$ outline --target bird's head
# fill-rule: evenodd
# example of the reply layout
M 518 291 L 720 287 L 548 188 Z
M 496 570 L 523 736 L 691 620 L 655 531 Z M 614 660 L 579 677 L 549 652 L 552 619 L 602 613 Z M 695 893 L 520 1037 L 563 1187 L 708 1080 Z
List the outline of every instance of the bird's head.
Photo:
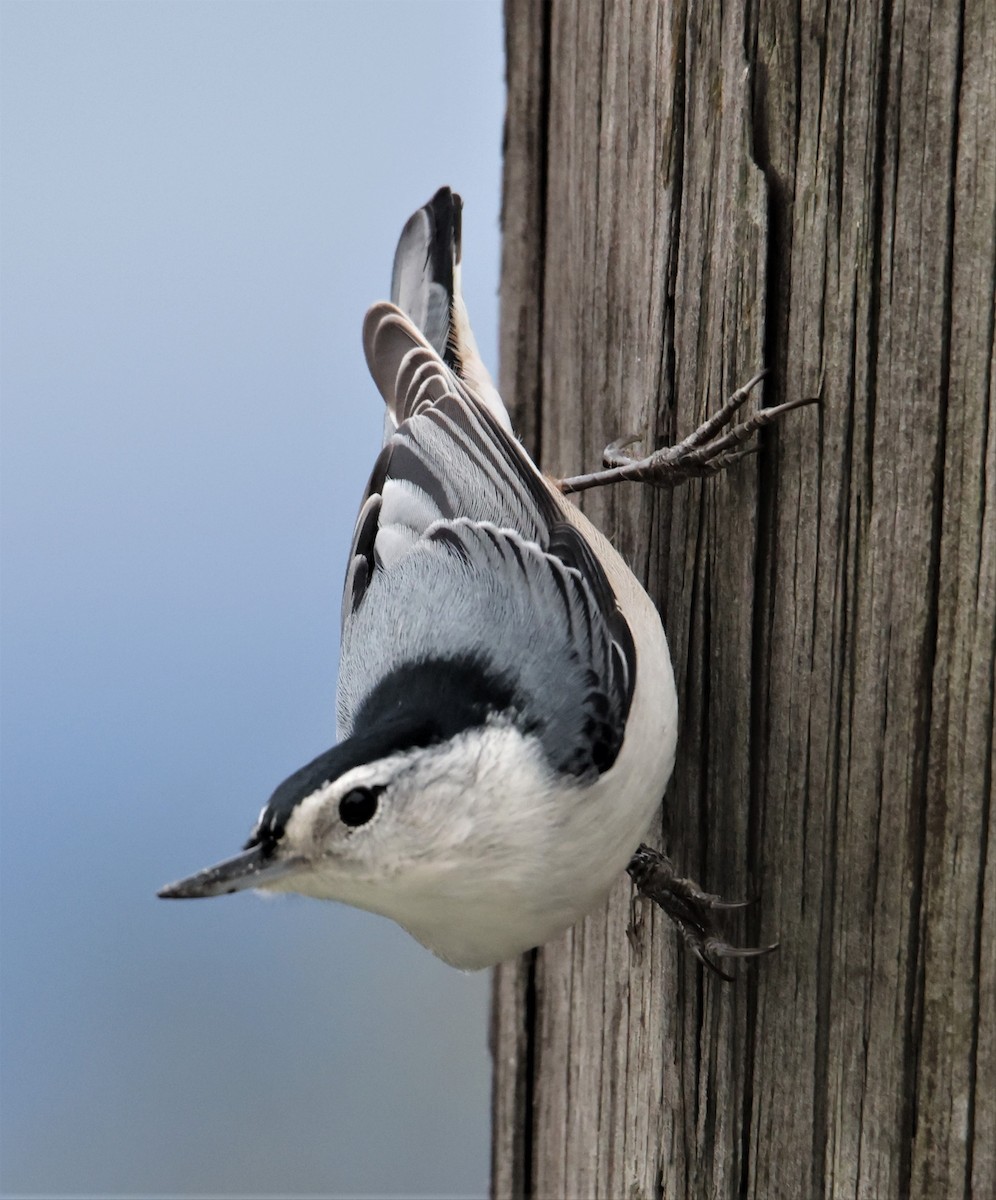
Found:
M 198 898 L 221 895 L 252 888 L 304 893 L 380 909 L 376 895 L 365 897 L 367 889 L 381 889 L 396 877 L 444 869 L 449 855 L 460 847 L 466 854 L 481 800 L 501 772 L 505 744 L 522 738 L 507 727 L 492 724 L 464 731 L 447 740 L 385 747 L 382 737 L 356 736 L 326 752 L 282 782 L 265 805 L 241 853 L 159 891 L 163 898 Z
M 430 711 L 411 704 L 372 711 L 376 719 L 362 724 L 354 734 L 289 777 L 273 792 L 240 854 L 160 890 L 162 898 L 204 898 L 249 889 L 298 893 L 347 903 L 393 918 L 433 949 L 452 960 L 433 931 L 459 910 L 465 915 L 485 889 L 481 879 L 504 880 L 508 895 L 516 890 L 514 876 L 543 843 L 552 778 L 535 739 L 525 735 L 506 710 L 481 705 L 471 714 L 475 719 L 455 720 L 452 707 Z

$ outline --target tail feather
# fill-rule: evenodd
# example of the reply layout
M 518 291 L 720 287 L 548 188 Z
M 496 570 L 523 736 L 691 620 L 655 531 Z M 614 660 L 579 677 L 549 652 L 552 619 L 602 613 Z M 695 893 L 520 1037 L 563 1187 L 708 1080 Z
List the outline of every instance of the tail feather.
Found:
M 439 189 L 429 202 L 410 217 L 401 234 L 395 255 L 391 291 L 392 303 L 406 315 L 462 386 L 453 391 L 465 390 L 488 407 L 506 428 L 511 428 L 507 412 L 479 353 L 460 288 L 461 233 L 462 199 L 447 186 Z M 376 370 L 371 362 L 371 369 L 395 419 L 407 405 L 394 403 L 382 386 L 387 382 L 384 370 Z M 367 341 L 369 362 L 371 345 Z
M 447 187 L 440 188 L 430 201 L 411 216 L 402 231 L 395 254 L 391 290 L 391 301 L 405 312 L 451 369 L 457 369 L 457 360 L 451 342 L 451 310 L 461 248 L 461 199 Z

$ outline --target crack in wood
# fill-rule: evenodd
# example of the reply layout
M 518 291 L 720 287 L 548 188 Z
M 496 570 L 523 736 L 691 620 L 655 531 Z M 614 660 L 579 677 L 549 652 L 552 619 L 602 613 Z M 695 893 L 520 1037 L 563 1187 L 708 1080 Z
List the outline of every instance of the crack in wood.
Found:
M 658 594 L 680 683 L 683 739 L 660 827 L 681 863 L 705 865 L 713 888 L 762 890 L 749 929 L 778 931 L 783 950 L 731 990 L 706 983 L 653 913 L 628 940 L 630 889 L 622 882 L 604 910 L 534 956 L 532 979 L 515 963 L 496 973 L 494 1195 L 714 1197 L 987 1196 L 996 1193 L 996 989 L 992 779 L 996 605 L 996 431 L 991 413 L 996 317 L 996 7 L 982 0 L 781 5 L 759 0 L 719 7 L 647 0 L 597 5 L 506 0 L 510 60 L 501 380 L 528 441 L 551 468 L 592 466 L 605 443 L 638 426 L 649 440 L 673 440 L 740 371 L 770 365 L 765 404 L 823 390 L 824 406 L 766 439 L 761 456 L 723 479 L 676 495 L 592 497 L 590 509 Z

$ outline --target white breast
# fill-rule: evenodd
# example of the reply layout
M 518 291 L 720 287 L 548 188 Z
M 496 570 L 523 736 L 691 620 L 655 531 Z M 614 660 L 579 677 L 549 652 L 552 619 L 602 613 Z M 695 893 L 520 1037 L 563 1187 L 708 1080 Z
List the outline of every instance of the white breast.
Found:
M 600 904 L 623 872 L 657 811 L 674 766 L 678 719 L 677 693 L 666 637 L 656 607 L 616 551 L 571 503 L 562 501 L 565 513 L 585 534 L 598 554 L 632 632 L 637 651 L 637 678 L 622 747 L 612 768 L 588 786 L 560 781 L 556 794 L 549 794 L 550 776 L 538 753 L 533 756 L 509 749 L 502 762 L 517 761 L 517 778 L 500 777 L 499 794 L 482 793 L 482 809 L 475 819 L 487 825 L 489 805 L 502 806 L 501 836 L 482 852 L 472 881 L 461 870 L 424 888 L 415 877 L 402 911 L 389 914 L 436 954 L 453 965 L 469 970 L 489 966 L 550 940 Z

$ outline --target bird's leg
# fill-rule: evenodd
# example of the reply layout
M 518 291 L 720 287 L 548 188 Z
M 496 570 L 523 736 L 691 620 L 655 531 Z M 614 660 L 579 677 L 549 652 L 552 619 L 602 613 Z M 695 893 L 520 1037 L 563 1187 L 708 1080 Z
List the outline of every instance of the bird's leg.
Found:
M 734 978 L 722 970 L 713 958 L 753 958 L 768 954 L 777 948 L 778 942 L 765 947 L 747 948 L 733 946 L 717 935 L 715 916 L 717 912 L 745 907 L 750 901 L 727 901 L 716 895 L 705 892 L 691 879 L 679 877 L 670 859 L 661 852 L 640 844 L 627 868 L 640 894 L 655 902 L 677 926 L 688 948 L 704 964 L 728 982 Z
M 746 420 L 721 433 L 732 421 L 754 387 L 763 379 L 767 372 L 761 371 L 729 397 L 717 412 L 677 445 L 661 449 L 644 458 L 632 458 L 622 453 L 622 448 L 639 440 L 639 435 L 633 435 L 613 443 L 603 453 L 604 470 L 559 480 L 559 488 L 566 494 L 627 480 L 648 483 L 661 487 L 672 487 L 688 479 L 716 474 L 740 459 L 757 452 L 758 447 L 743 445 L 756 431 L 774 422 L 793 409 L 819 401 L 818 396 L 795 400 L 771 408 L 759 410 Z

